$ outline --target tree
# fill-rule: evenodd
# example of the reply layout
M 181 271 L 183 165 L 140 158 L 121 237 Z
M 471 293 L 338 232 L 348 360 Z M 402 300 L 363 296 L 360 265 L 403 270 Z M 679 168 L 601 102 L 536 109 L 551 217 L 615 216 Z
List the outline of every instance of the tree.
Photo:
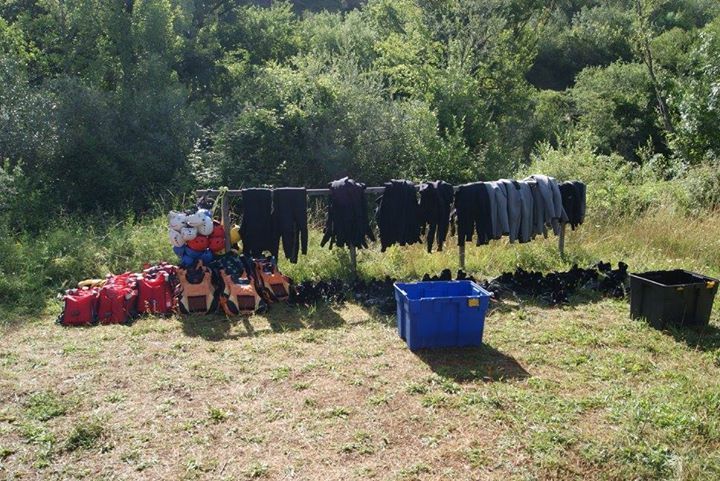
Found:
M 653 106 L 655 101 L 653 85 L 646 68 L 643 64 L 618 62 L 606 67 L 588 67 L 579 74 L 571 94 L 576 111 L 578 128 L 591 134 L 596 147 L 603 153 L 617 152 L 629 159 L 637 159 L 636 150 L 650 140 L 657 150 L 663 150 L 663 141 L 661 133 L 656 126 Z
M 679 112 L 679 120 L 675 142 L 687 160 L 693 163 L 698 163 L 704 160 L 713 161 L 720 159 L 720 87 L 720 20 L 717 19 L 702 30 L 696 43 L 689 53 L 690 69 L 686 76 L 678 81 L 677 94 L 673 100 Z

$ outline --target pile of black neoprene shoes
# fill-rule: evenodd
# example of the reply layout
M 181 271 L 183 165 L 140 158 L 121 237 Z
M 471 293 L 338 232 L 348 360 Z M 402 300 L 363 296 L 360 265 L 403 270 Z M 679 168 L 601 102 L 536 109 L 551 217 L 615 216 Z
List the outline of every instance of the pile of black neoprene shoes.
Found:
M 552 305 L 570 302 L 568 297 L 582 288 L 599 292 L 605 296 L 619 298 L 627 295 L 628 265 L 620 261 L 617 269 L 612 269 L 611 264 L 601 262 L 590 268 L 584 269 L 574 265 L 569 271 L 544 274 L 519 268 L 512 272 L 507 272 L 492 280 L 479 283 L 492 293 L 495 299 L 515 295 L 527 296 L 539 298 Z M 389 315 L 395 312 L 394 283 L 396 279 L 389 277 L 383 279 L 359 280 L 349 283 L 339 279 L 315 282 L 307 281 L 291 286 L 290 303 L 296 305 L 311 305 L 321 302 L 330 303 L 345 302 L 349 292 L 353 300 L 367 307 L 371 307 Z M 438 275 L 425 274 L 421 280 L 428 282 L 437 281 L 466 280 L 477 281 L 474 277 L 459 269 L 454 279 L 450 269 L 445 269 Z

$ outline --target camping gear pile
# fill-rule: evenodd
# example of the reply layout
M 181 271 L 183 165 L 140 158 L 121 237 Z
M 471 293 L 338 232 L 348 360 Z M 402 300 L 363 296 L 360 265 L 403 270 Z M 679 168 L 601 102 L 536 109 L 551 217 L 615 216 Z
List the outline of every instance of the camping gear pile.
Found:
M 294 264 L 307 250 L 307 192 L 305 188 L 242 189 L 243 204 L 242 227 L 233 226 L 228 233 L 222 224 L 211 217 L 215 199 L 201 198 L 195 208 L 184 211 L 171 211 L 168 216 L 168 237 L 179 262 L 177 266 L 166 264 L 148 267 L 142 272 L 111 275 L 104 279 L 84 281 L 64 295 L 65 306 L 59 322 L 69 325 L 127 323 L 140 314 L 205 313 L 223 312 L 228 316 L 247 315 L 264 309 L 273 302 L 286 301 L 296 304 L 309 304 L 322 300 L 342 300 L 351 289 L 356 302 L 389 313 L 394 310 L 393 279 L 370 280 L 305 282 L 295 287 L 278 269 L 276 261 L 281 239 L 286 257 Z M 551 177 L 537 175 L 521 181 L 478 182 L 457 187 L 440 181 L 416 185 L 410 181 L 394 180 L 385 184 L 375 212 L 382 251 L 392 245 L 406 245 L 420 242 L 427 228 L 427 249 L 431 251 L 434 243 L 440 251 L 449 231 L 457 223 L 458 244 L 462 246 L 475 235 L 479 244 L 505 235 L 522 242 L 551 231 L 557 234 L 561 223 L 582 224 L 585 212 L 585 186 L 580 182 L 561 184 Z M 364 247 L 375 238 L 369 222 L 365 185 L 347 177 L 328 184 L 330 195 L 322 245 Z M 551 304 L 566 302 L 568 294 L 577 286 L 600 278 L 615 295 L 623 295 L 614 277 L 624 281 L 627 274 L 621 267 L 620 271 L 598 274 L 575 268 L 568 273 L 539 274 L 520 270 L 506 274 L 486 285 L 500 293 L 503 289 L 538 296 L 546 296 Z M 449 270 L 439 277 L 444 280 L 452 277 Z M 460 271 L 457 279 L 473 279 Z

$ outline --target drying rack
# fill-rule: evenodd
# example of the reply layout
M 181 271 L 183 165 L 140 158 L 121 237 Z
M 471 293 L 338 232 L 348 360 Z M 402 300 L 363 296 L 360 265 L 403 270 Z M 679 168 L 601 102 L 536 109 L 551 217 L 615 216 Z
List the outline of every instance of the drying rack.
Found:
M 226 190 L 212 189 L 204 189 L 200 190 L 196 190 L 197 197 L 222 195 L 221 202 L 221 222 L 225 228 L 225 249 L 228 253 L 231 249 L 230 236 L 230 197 L 238 197 L 242 195 L 242 189 L 230 189 Z M 564 257 L 565 238 L 566 230 L 566 223 L 562 223 L 558 239 L 558 247 L 561 257 Z M 357 271 L 357 256 L 356 247 L 352 246 L 348 246 L 349 255 L 353 276 Z M 312 197 L 325 196 L 330 194 L 330 188 L 316 188 L 314 189 L 306 189 L 307 196 Z M 459 266 L 461 269 L 465 269 L 465 245 L 458 246 Z M 381 186 L 379 187 L 366 187 L 365 194 L 374 194 L 379 195 L 384 193 L 385 187 Z M 534 183 L 534 181 L 526 181 L 529 183 Z M 457 190 L 457 186 L 453 188 Z

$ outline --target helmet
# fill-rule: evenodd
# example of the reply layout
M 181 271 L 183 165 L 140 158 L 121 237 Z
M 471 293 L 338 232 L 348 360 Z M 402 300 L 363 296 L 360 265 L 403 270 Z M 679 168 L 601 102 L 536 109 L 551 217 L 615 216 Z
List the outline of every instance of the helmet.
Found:
M 204 264 L 207 264 L 211 262 L 213 258 L 213 253 L 209 250 L 205 250 L 202 254 L 200 258 Z
M 189 248 L 191 247 L 186 247 L 185 252 L 185 256 L 190 258 L 194 260 L 198 259 L 203 253 L 203 251 L 196 250 Z
M 212 213 L 210 210 L 206 209 L 199 209 L 197 212 L 197 214 L 201 216 L 208 217 L 212 218 Z
M 207 249 L 209 241 L 208 237 L 203 235 L 197 235 L 194 239 L 187 241 L 187 247 L 197 251 L 203 251 Z
M 240 231 L 240 227 L 236 225 L 235 225 L 231 228 L 230 232 L 230 236 L 231 244 L 237 244 L 240 242 L 241 238 Z
M 207 236 L 211 235 L 213 233 L 214 227 L 213 221 L 211 217 L 203 216 L 202 219 L 202 223 L 199 225 L 197 227 L 199 234 Z
M 181 265 L 188 267 L 192 265 L 195 261 L 193 258 L 186 254 L 187 255 L 183 255 L 181 259 Z
M 224 227 L 219 222 L 215 221 L 213 223 L 213 229 L 212 233 L 209 237 L 223 237 L 224 239 L 225 232 Z
M 209 248 L 212 252 L 217 253 L 225 248 L 225 241 L 224 237 L 216 237 L 214 236 L 209 238 Z
M 173 252 L 180 258 L 182 258 L 185 253 L 185 246 L 181 246 L 179 247 L 175 246 L 174 248 L 173 246 Z
M 197 229 L 194 227 L 183 227 L 180 232 L 182 237 L 185 241 L 188 241 L 194 239 L 197 235 Z
M 197 214 L 192 214 L 187 216 L 185 221 L 189 226 L 196 227 L 202 224 L 204 215 L 202 216 L 196 213 Z
M 178 231 L 183 227 L 187 216 L 183 213 L 174 211 L 171 211 L 168 215 L 169 225 L 171 229 Z
M 181 234 L 175 230 L 171 229 L 169 229 L 169 236 L 170 242 L 173 246 L 178 248 L 183 246 L 185 243 L 185 241 Z

